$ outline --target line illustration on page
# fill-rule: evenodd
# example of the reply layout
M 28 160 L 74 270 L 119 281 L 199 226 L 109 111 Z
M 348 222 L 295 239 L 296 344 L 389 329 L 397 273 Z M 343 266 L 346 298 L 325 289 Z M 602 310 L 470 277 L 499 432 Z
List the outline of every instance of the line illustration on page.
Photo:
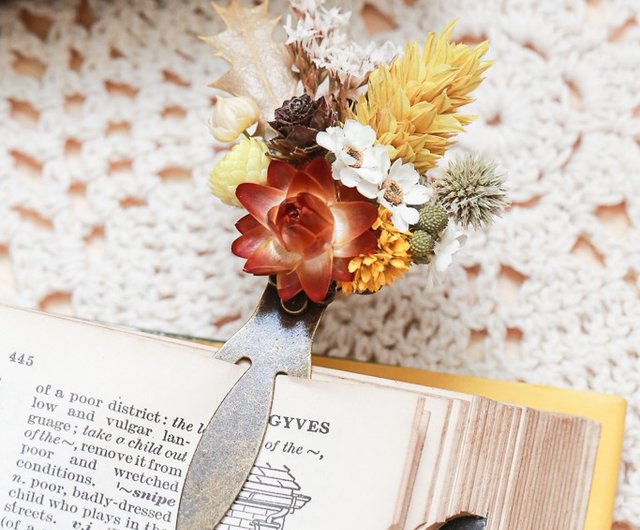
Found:
M 287 465 L 281 468 L 273 467 L 269 463 L 265 465 L 255 465 L 240 494 L 217 528 L 219 530 L 284 530 L 286 517 L 303 508 L 311 501 L 310 497 L 300 493 L 301 488 Z

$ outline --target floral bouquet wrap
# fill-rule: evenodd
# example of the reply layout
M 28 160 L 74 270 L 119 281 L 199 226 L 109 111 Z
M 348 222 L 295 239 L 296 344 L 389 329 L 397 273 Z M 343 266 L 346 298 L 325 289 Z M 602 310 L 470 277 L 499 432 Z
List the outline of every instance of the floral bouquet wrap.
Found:
M 266 3 L 249 10 L 234 2 L 229 8 L 214 7 L 227 25 L 226 32 L 206 39 L 233 67 L 212 85 L 233 95 L 218 98 L 209 126 L 214 137 L 223 142 L 237 142 L 211 172 L 211 192 L 225 203 L 247 210 L 236 226 L 241 234 L 232 245 L 233 253 L 246 260 L 244 270 L 255 275 L 274 275 L 280 299 L 286 301 L 302 292 L 312 301 L 322 301 L 331 289 L 347 294 L 374 293 L 398 279 L 414 265 L 424 265 L 426 282 L 436 283 L 464 241 L 466 230 L 485 228 L 506 206 L 505 182 L 493 162 L 470 154 L 451 161 L 445 169 L 436 168 L 455 137 L 474 117 L 461 113 L 491 62 L 483 59 L 489 45 L 485 42 L 474 47 L 451 42 L 452 22 L 440 34 L 430 33 L 422 46 L 413 41 L 401 49 L 390 43 L 362 47 L 345 36 L 351 13 L 324 7 L 322 0 L 293 0 L 285 26 L 286 44 L 275 42 L 272 36 L 276 20 L 268 20 Z

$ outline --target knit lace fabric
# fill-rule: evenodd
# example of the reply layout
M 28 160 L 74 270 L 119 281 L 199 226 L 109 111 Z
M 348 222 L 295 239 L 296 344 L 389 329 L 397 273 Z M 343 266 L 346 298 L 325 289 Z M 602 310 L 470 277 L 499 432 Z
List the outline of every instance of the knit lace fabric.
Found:
M 640 520 L 640 53 L 639 1 L 635 0 L 444 0 L 416 1 L 360 0 L 343 4 L 354 11 L 352 28 L 356 39 L 422 40 L 427 31 L 441 29 L 450 18 L 459 18 L 455 38 L 471 43 L 489 38 L 494 62 L 469 111 L 479 117 L 459 139 L 456 149 L 481 152 L 496 159 L 508 176 L 513 207 L 487 234 L 473 234 L 442 285 L 428 290 L 421 267 L 375 296 L 340 298 L 329 307 L 315 347 L 319 353 L 393 364 L 614 393 L 630 400 L 616 518 L 629 523 Z M 68 312 L 82 318 L 227 339 L 252 312 L 266 280 L 242 273 L 242 261 L 229 252 L 240 210 L 224 206 L 208 194 L 208 173 L 226 149 L 210 137 L 206 124 L 216 93 L 208 86 L 226 67 L 197 36 L 215 33 L 221 26 L 205 0 L 59 1 L 12 1 L 0 3 L 0 300 L 21 306 Z M 273 14 L 286 12 L 283 1 L 272 4 Z

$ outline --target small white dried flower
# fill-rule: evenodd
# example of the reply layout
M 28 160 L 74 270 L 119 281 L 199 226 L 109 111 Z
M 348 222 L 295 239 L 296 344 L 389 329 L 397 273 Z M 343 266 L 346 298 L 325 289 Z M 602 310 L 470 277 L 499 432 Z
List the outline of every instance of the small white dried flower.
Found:
M 376 198 L 380 186 L 386 177 L 390 166 L 389 154 L 386 147 L 378 144 L 374 145 L 376 138 L 375 131 L 369 126 L 364 125 L 354 120 L 346 120 L 344 127 L 330 127 L 325 131 L 319 132 L 316 137 L 317 143 L 334 154 L 336 158 L 332 165 L 333 175 L 336 180 L 340 180 L 344 186 L 357 189 L 365 197 L 372 199 Z
M 435 244 L 434 249 L 434 256 L 432 257 L 427 270 L 427 281 L 431 286 L 436 285 L 442 282 L 443 275 L 453 262 L 453 257 L 460 249 L 466 240 L 466 235 L 455 222 L 450 221 L 442 234 Z
M 365 49 L 349 39 L 347 35 L 351 13 L 342 11 L 338 8 L 328 9 L 322 6 L 323 0 L 290 0 L 290 6 L 298 18 L 295 26 L 291 16 L 287 18 L 285 29 L 288 38 L 286 43 L 297 47 L 305 52 L 316 67 L 324 69 L 344 84 L 355 88 L 361 84 L 372 70 L 382 63 L 387 63 L 400 54 L 400 48 L 390 42 L 379 46 L 371 42 Z
M 379 203 L 392 212 L 391 221 L 400 232 L 408 231 L 410 225 L 415 225 L 419 220 L 419 211 L 409 205 L 422 205 L 432 197 L 432 189 L 419 183 L 420 177 L 412 163 L 403 164 L 399 158 L 392 165 L 388 175 L 381 184 L 377 197 Z

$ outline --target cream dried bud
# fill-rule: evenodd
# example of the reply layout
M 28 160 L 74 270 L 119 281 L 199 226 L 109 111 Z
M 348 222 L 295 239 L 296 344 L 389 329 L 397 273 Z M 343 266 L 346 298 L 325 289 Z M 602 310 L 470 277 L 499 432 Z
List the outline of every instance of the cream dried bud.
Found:
M 260 110 L 256 102 L 251 98 L 242 96 L 238 97 L 218 98 L 216 105 L 215 104 L 209 124 L 211 134 L 218 140 L 222 142 L 232 142 L 244 131 L 250 127 L 258 121 L 260 114 Z

